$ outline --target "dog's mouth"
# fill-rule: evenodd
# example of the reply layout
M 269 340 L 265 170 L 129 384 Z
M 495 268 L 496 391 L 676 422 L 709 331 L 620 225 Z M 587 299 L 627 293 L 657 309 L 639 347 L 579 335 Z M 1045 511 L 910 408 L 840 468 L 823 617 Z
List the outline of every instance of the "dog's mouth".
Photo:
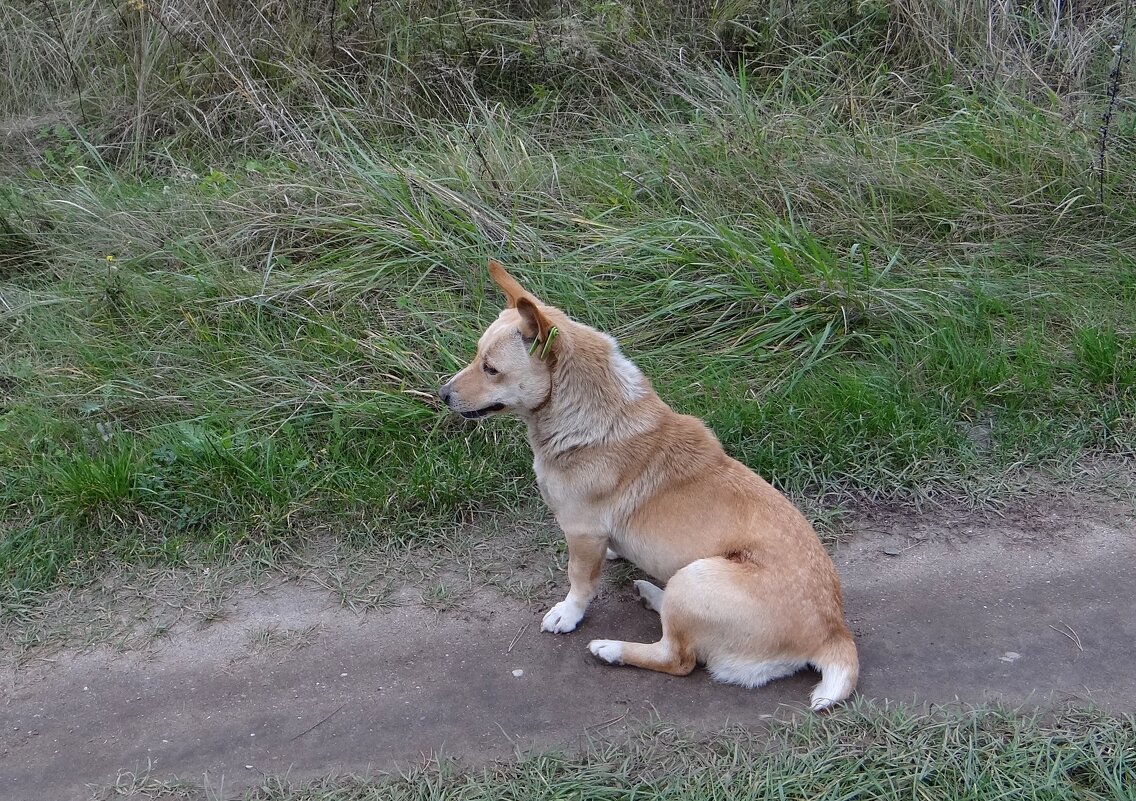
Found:
M 478 410 L 465 412 L 460 412 L 462 417 L 468 419 L 478 419 L 493 413 L 501 411 L 505 409 L 505 405 L 501 403 L 496 403 Z

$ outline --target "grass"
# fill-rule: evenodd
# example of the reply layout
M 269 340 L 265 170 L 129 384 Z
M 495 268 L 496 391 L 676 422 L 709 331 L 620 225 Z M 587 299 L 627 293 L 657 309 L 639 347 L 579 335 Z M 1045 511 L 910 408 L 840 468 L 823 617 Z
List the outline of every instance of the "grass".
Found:
M 109 4 L 83 0 L 61 6 L 2 3 L 0 114 L 8 120 L 0 195 L 0 589 L 6 608 L 22 608 L 47 588 L 85 583 L 110 561 L 158 565 L 285 557 L 317 527 L 349 546 L 432 548 L 447 529 L 480 514 L 525 508 L 533 494 L 527 450 L 514 422 L 463 423 L 441 413 L 434 388 L 467 359 L 478 333 L 500 305 L 483 272 L 487 256 L 501 257 L 544 299 L 617 336 L 675 408 L 707 418 L 730 451 L 798 498 L 995 502 L 1034 470 L 1065 481 L 1085 459 L 1136 456 L 1136 217 L 1129 69 L 1109 99 L 1114 44 L 1128 35 L 1120 2 L 1083 14 L 1000 2 L 992 17 L 975 4 L 881 3 L 716 7 L 638 12 L 606 3 L 570 12 L 539 2 L 512 14 L 475 2 L 440 4 L 436 16 L 414 17 L 400 3 L 225 12 L 209 5 Z M 1107 172 L 1096 175 L 1099 114 L 1112 107 Z M 450 604 L 448 587 L 436 585 L 430 603 Z
M 248 801 L 374 801 L 381 799 L 605 799 L 643 797 L 670 799 L 787 799 L 907 798 L 952 800 L 1006 798 L 1129 800 L 1136 780 L 1133 720 L 1094 712 L 1067 710 L 1043 717 L 1000 708 L 917 710 L 909 707 L 859 703 L 825 717 L 803 716 L 771 721 L 765 731 L 733 729 L 715 735 L 695 735 L 658 723 L 617 742 L 594 741 L 577 754 L 547 753 L 523 756 L 481 771 L 463 771 L 448 763 L 433 764 L 397 778 L 361 779 L 337 777 L 304 784 L 271 778 L 240 796 Z M 123 775 L 112 797 L 197 799 L 210 797 L 191 783 L 153 781 L 144 776 Z
M 275 624 L 268 625 L 248 633 L 247 638 L 247 648 L 251 654 L 262 653 L 274 649 L 295 650 L 308 646 L 318 634 L 320 627 L 320 623 L 314 623 L 299 629 L 283 628 Z

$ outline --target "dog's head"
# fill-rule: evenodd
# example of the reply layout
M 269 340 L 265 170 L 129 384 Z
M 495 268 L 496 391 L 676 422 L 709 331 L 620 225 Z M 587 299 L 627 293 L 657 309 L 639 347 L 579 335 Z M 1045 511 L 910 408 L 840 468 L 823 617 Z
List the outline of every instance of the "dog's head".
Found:
M 507 306 L 481 336 L 474 360 L 440 388 L 440 397 L 451 409 L 469 420 L 508 411 L 523 413 L 537 409 L 548 399 L 551 386 L 551 370 L 556 357 L 558 330 L 550 318 L 563 316 L 542 304 L 528 292 L 497 261 L 489 261 L 489 275 L 507 296 Z

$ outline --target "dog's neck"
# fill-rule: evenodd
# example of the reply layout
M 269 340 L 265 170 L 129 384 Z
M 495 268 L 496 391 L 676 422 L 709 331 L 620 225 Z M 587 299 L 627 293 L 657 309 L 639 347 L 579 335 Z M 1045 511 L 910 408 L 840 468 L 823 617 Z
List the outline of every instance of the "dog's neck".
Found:
M 544 404 L 526 415 L 530 445 L 535 455 L 547 458 L 556 458 L 590 445 L 609 444 L 629 439 L 652 427 L 659 413 L 655 407 L 661 404 L 647 380 L 634 364 L 621 353 L 614 339 L 584 326 L 577 325 L 564 336 L 552 372 L 550 393 Z

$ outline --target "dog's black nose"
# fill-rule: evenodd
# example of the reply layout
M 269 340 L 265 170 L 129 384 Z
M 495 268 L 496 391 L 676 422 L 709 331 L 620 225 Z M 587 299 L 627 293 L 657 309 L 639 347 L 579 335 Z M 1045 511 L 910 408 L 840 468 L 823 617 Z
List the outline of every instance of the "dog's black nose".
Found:
M 452 391 L 449 383 L 442 385 L 439 391 L 439 395 L 445 404 L 449 405 L 452 395 Z

